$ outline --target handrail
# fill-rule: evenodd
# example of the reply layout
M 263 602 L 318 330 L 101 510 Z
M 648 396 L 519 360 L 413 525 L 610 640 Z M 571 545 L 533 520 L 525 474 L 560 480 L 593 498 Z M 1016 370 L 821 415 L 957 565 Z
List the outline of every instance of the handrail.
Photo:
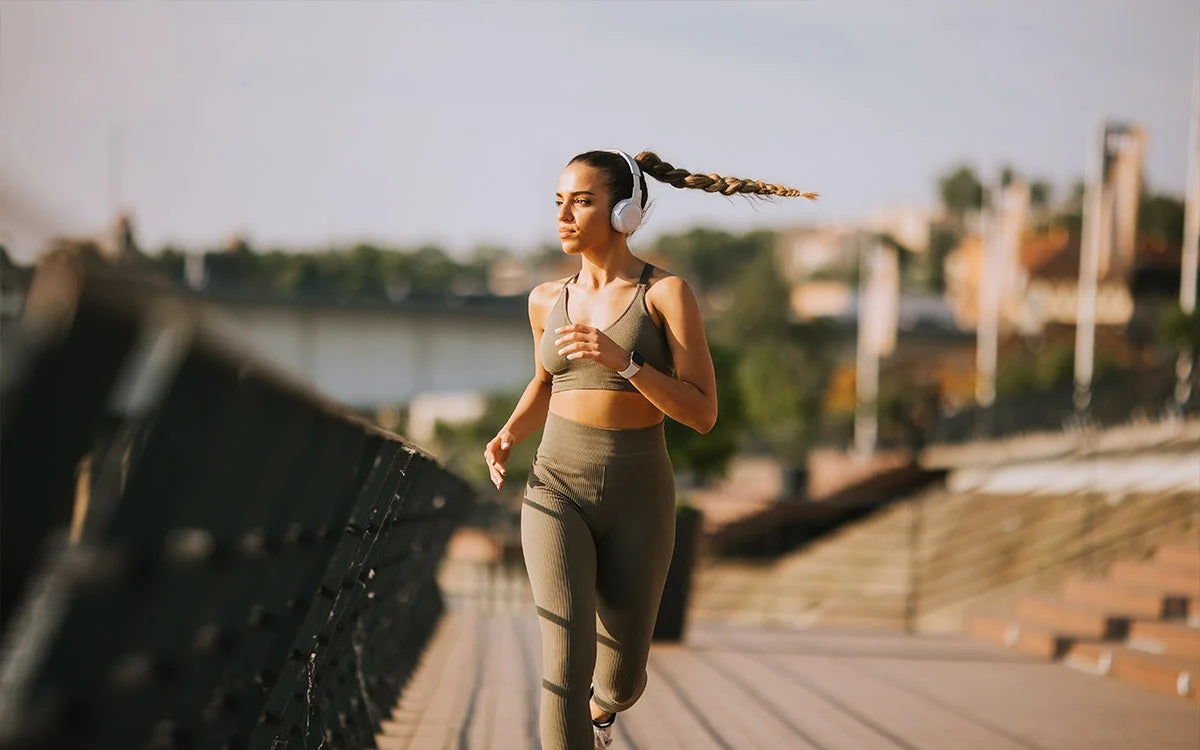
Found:
M 58 253 L 37 268 L 13 348 L 6 350 L 0 443 L 3 555 L 0 615 L 0 747 L 284 746 L 373 747 L 380 720 L 390 714 L 444 606 L 434 575 L 450 534 L 473 500 L 472 488 L 423 449 L 354 415 L 348 409 L 201 330 L 194 305 L 168 287 L 108 266 Z

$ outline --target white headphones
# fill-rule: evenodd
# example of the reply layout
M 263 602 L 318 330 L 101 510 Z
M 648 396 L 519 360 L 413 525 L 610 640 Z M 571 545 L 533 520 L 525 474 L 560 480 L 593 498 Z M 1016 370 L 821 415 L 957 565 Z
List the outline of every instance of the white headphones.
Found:
M 630 198 L 621 200 L 614 204 L 611 214 L 611 224 L 616 231 L 626 234 L 631 235 L 640 227 L 643 217 L 642 207 L 641 172 L 635 160 L 625 152 L 615 150 L 610 152 L 621 155 L 629 165 L 633 178 L 633 193 Z

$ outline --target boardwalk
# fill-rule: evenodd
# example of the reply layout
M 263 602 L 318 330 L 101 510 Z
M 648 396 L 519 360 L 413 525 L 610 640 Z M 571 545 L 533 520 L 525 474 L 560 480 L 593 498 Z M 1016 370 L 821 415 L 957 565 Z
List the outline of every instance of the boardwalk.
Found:
M 613 750 L 737 750 L 823 748 L 831 750 L 924 749 L 1164 750 L 1200 748 L 1200 712 L 1195 703 L 1160 696 L 960 638 L 916 637 L 884 632 L 771 630 L 705 624 L 692 627 L 685 645 L 656 645 L 652 651 L 647 691 L 636 706 L 619 717 Z M 540 747 L 536 739 L 536 706 L 540 658 L 535 618 L 524 614 L 487 614 L 460 610 L 447 613 L 413 680 L 379 740 L 380 750 L 521 750 Z

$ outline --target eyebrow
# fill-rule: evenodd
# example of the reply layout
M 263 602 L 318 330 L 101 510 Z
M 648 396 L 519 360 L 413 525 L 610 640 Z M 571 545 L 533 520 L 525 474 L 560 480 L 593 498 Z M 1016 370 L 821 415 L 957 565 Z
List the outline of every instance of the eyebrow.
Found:
M 595 195 L 592 191 L 588 191 L 580 191 L 573 193 L 568 193 L 568 195 L 589 195 L 593 196 Z M 555 195 L 557 197 L 562 197 L 564 194 L 556 192 Z

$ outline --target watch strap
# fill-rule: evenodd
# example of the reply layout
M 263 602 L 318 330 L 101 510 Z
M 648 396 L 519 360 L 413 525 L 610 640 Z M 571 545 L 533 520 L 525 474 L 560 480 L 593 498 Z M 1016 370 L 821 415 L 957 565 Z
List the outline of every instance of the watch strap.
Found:
M 632 378 L 636 373 L 640 371 L 642 365 L 645 361 L 644 357 L 635 351 L 631 353 L 630 363 L 625 369 L 618 372 L 621 377 L 627 379 Z

